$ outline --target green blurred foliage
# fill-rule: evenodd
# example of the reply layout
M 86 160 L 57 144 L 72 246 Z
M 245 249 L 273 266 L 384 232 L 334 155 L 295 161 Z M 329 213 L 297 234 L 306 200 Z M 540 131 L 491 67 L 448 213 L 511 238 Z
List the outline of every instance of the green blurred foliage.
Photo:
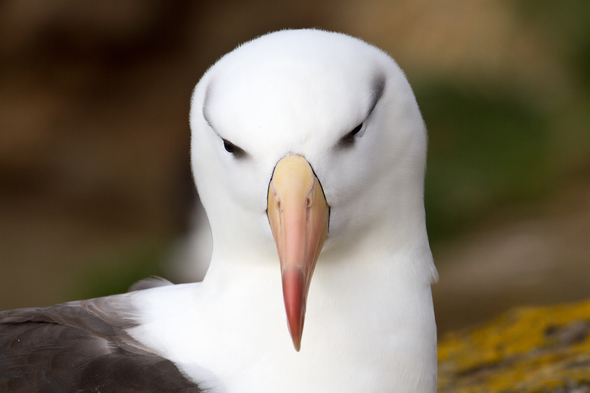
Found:
M 429 234 L 432 241 L 436 242 L 454 235 L 487 212 L 501 204 L 523 201 L 537 196 L 545 189 L 549 174 L 547 167 L 547 119 L 541 114 L 521 103 L 507 91 L 489 88 L 483 93 L 480 88 L 435 81 L 415 84 L 414 90 L 429 132 L 429 154 L 425 190 L 425 204 Z
M 165 276 L 161 266 L 168 252 L 170 244 L 169 239 L 161 239 L 148 244 L 139 245 L 134 248 L 116 253 L 104 255 L 88 264 L 88 268 L 84 270 L 81 277 L 74 281 L 79 284 L 72 289 L 72 298 L 79 299 L 86 299 L 127 292 L 130 286 L 138 281 L 151 276 Z

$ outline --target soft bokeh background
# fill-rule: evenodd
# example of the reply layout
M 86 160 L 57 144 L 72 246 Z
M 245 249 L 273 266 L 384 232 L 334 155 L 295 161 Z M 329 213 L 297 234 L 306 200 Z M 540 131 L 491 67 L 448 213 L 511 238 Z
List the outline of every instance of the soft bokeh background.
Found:
M 427 223 L 441 282 L 433 288 L 440 332 L 481 321 L 514 305 L 559 303 L 590 297 L 590 3 L 586 1 L 412 0 L 304 0 L 295 2 L 220 0 L 215 1 L 125 0 L 5 0 L 0 3 L 0 309 L 38 306 L 125 291 L 132 282 L 153 273 L 182 281 L 166 263 L 190 227 L 191 210 L 196 197 L 190 173 L 188 113 L 191 90 L 207 67 L 240 43 L 270 31 L 285 28 L 317 27 L 355 35 L 384 49 L 398 61 L 413 86 L 431 136 L 426 186 Z

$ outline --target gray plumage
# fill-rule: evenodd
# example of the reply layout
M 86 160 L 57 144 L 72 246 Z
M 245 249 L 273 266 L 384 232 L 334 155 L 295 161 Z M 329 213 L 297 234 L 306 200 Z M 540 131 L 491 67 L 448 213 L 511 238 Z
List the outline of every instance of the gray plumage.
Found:
M 159 356 L 127 334 L 126 329 L 135 326 L 134 311 L 129 300 L 126 294 L 69 303 L 43 308 L 28 308 L 0 312 L 0 392 L 103 392 L 170 392 L 197 393 L 202 391 L 197 385 L 185 378 L 172 362 Z M 161 281 L 156 282 L 152 280 L 135 287 L 146 288 L 162 285 Z

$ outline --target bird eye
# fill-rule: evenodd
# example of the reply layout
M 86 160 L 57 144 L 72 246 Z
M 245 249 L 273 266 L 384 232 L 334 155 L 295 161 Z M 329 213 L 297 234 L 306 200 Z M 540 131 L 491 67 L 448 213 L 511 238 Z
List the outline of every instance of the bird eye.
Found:
M 225 139 L 221 139 L 223 140 L 225 150 L 230 153 L 236 158 L 242 158 L 246 156 L 246 152 L 244 150 Z
M 349 147 L 353 145 L 355 141 L 355 137 L 361 130 L 363 126 L 363 122 L 357 126 L 351 131 L 341 138 L 338 144 L 341 147 Z

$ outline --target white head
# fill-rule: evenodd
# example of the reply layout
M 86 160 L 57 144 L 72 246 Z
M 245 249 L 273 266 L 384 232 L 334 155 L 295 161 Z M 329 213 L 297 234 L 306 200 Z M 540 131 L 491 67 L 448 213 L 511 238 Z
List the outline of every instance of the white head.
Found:
M 269 183 L 278 162 L 285 156 L 298 155 L 304 157 L 321 183 L 330 212 L 328 236 L 317 264 L 322 264 L 322 255 L 363 244 L 381 248 L 380 253 L 406 252 L 422 256 L 415 269 L 428 283 L 435 274 L 430 255 L 424 221 L 423 190 L 427 138 L 425 127 L 412 91 L 402 71 L 388 55 L 363 41 L 342 34 L 313 30 L 287 30 L 266 35 L 245 44 L 221 58 L 202 78 L 194 92 L 190 117 L 192 132 L 192 165 L 201 200 L 209 216 L 213 237 L 214 257 L 232 264 L 243 260 L 279 263 L 267 213 Z M 260 258 L 245 258 L 255 252 Z

